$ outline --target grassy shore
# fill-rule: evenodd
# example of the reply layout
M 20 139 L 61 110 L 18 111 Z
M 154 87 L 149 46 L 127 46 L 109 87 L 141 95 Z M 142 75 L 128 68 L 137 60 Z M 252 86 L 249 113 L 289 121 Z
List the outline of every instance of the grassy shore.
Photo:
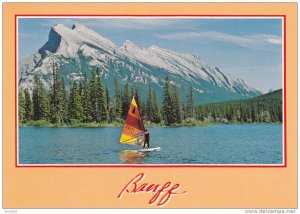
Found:
M 126 121 L 119 121 L 121 122 L 114 121 L 110 123 L 81 123 L 83 122 L 67 124 L 63 123 L 56 123 L 54 124 L 44 120 L 39 120 L 37 121 L 32 121 L 25 123 L 20 123 L 19 121 L 19 127 L 41 127 L 54 128 L 58 127 L 75 128 L 79 127 L 86 128 L 91 128 L 112 127 L 123 127 L 125 122 Z M 163 123 L 152 123 L 147 121 L 143 124 L 147 127 L 171 127 L 192 126 L 202 126 L 209 125 L 209 123 L 201 121 L 183 122 L 185 123 L 177 124 L 173 124 L 170 126 L 166 125 Z
M 19 127 L 41 127 L 54 128 L 58 127 L 75 128 L 79 127 L 88 128 L 92 128 L 111 127 L 119 127 L 123 126 L 123 124 L 118 122 L 106 123 L 81 123 L 83 122 L 76 123 L 72 123 L 68 124 L 64 123 L 51 123 L 47 121 L 43 120 L 39 120 L 37 121 L 32 121 L 24 123 L 19 123 Z

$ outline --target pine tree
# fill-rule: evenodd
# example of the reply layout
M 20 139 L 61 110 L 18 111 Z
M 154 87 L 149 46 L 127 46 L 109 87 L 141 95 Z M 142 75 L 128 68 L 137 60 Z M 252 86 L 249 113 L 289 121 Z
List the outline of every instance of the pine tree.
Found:
M 114 113 L 113 113 L 111 101 L 109 92 L 107 84 L 105 86 L 105 91 L 106 103 L 108 115 L 108 119 L 107 117 L 108 122 L 112 122 L 112 121 L 114 117 Z
M 107 121 L 107 112 L 106 101 L 100 78 L 100 75 L 97 68 L 97 70 L 96 73 L 93 69 L 92 74 L 92 78 L 90 82 L 91 102 L 91 114 L 94 122 L 102 122 Z
M 49 120 L 50 116 L 50 102 L 49 97 L 45 89 L 43 88 L 41 92 L 42 99 L 41 100 L 41 105 L 43 110 L 42 113 L 42 118 L 46 120 Z
M 76 122 L 77 122 L 82 120 L 83 110 L 82 106 L 81 101 L 80 91 L 78 86 L 75 81 L 74 81 L 71 87 L 70 91 L 68 111 L 68 117 L 71 122 L 75 121 Z
M 41 80 L 39 75 L 37 73 L 34 77 L 34 83 L 32 95 L 33 105 L 33 118 L 34 120 L 47 119 L 49 112 L 48 113 L 49 108 L 49 104 L 47 100 L 47 95 Z
M 139 111 L 142 116 L 145 115 L 146 111 L 145 113 L 146 106 L 142 99 L 140 89 L 137 87 L 136 86 L 134 92 L 135 100 L 139 109 Z
M 173 111 L 174 113 L 173 114 L 175 118 L 174 119 L 176 123 L 180 124 L 182 121 L 182 115 L 181 104 L 179 90 L 178 86 L 175 86 L 173 93 L 174 93 L 173 96 L 173 106 L 174 104 Z
M 68 112 L 68 108 L 67 97 L 66 90 L 64 82 L 64 78 L 62 77 L 60 82 L 59 85 L 59 93 L 58 93 L 60 97 L 59 102 L 59 110 L 61 117 L 61 122 L 64 123 L 68 120 L 67 116 Z
M 131 100 L 129 88 L 127 81 L 124 87 L 124 92 L 122 98 L 122 109 L 123 115 L 122 113 L 123 118 L 126 118 L 129 108 Z
M 146 114 L 145 109 L 146 109 L 146 105 L 142 98 L 140 98 L 139 101 L 140 105 L 139 103 L 139 108 L 141 116 L 144 117 L 142 116 Z
M 153 96 L 152 94 L 153 99 L 154 107 L 153 122 L 155 123 L 159 123 L 161 122 L 160 115 L 159 105 L 158 104 L 155 91 L 153 90 L 152 92 Z
M 148 98 L 146 103 L 146 107 L 145 110 L 146 110 L 145 114 L 148 120 L 152 122 L 154 121 L 154 100 L 152 92 L 150 85 L 149 84 L 148 93 Z
M 172 91 L 170 86 L 170 82 L 168 77 L 167 76 L 164 83 L 163 92 L 163 117 L 166 125 L 170 125 L 174 123 L 175 122 L 173 112 L 173 108 Z
M 18 121 L 21 123 L 25 121 L 25 99 L 23 95 L 24 95 L 23 92 L 24 91 L 19 90 L 18 95 Z
M 109 105 L 111 101 L 110 98 L 109 89 L 108 91 L 107 83 L 105 86 L 105 94 L 107 106 L 107 110 L 109 113 L 110 106 L 111 105 Z
M 91 107 L 91 112 L 92 120 L 95 122 L 99 122 L 100 120 L 100 115 L 98 101 L 97 94 L 97 90 L 96 73 L 94 69 L 92 70 L 92 74 L 89 86 L 90 87 L 90 91 Z
M 91 106 L 91 114 L 94 122 L 100 122 L 100 114 L 98 102 L 97 93 L 97 88 L 96 73 L 94 69 L 92 70 L 92 74 L 90 82 L 90 88 Z
M 194 118 L 195 114 L 194 116 L 194 101 L 193 88 L 191 85 L 188 91 L 187 98 L 187 107 L 186 105 L 187 109 L 186 109 L 187 111 L 187 116 L 193 118 Z
M 85 72 L 84 78 L 82 84 L 81 100 L 82 104 L 83 111 L 82 114 L 82 121 L 85 122 L 90 122 L 92 121 L 91 110 L 91 105 L 90 90 L 89 83 L 87 78 L 87 74 Z
M 154 90 L 151 90 L 151 88 L 149 85 L 148 92 L 148 96 L 145 108 L 145 114 L 148 120 L 155 123 L 160 123 L 160 118 L 159 107 L 157 102 L 156 95 Z
M 83 91 L 83 84 L 81 80 L 79 83 L 79 91 L 80 97 L 82 95 Z
M 25 112 L 24 119 L 26 122 L 31 120 L 32 118 L 32 102 L 28 89 L 26 89 L 24 90 L 25 102 L 25 106 L 24 108 Z
M 53 68 L 52 76 L 53 80 L 51 88 L 50 99 L 50 110 L 51 122 L 54 123 L 63 123 L 65 122 L 66 112 L 66 98 L 64 84 L 63 79 L 61 79 L 59 72 L 58 65 L 55 63 L 53 63 Z
M 116 114 L 116 118 L 121 118 L 122 112 L 122 100 L 121 93 L 120 84 L 118 79 L 116 79 L 114 80 L 115 88 L 115 104 Z
M 187 118 L 186 104 L 183 102 L 181 104 L 182 114 L 182 118 L 183 120 Z M 197 117 L 199 116 L 200 117 L 200 111 L 198 116 L 198 114 L 197 113 Z M 197 108 L 200 109 L 202 108 Z M 198 119 L 200 118 L 198 118 L 196 118 Z
M 104 90 L 102 86 L 102 85 L 99 72 L 97 69 L 97 94 L 99 107 L 100 115 L 100 121 L 103 122 L 107 122 L 108 115 L 107 106 L 106 98 Z
M 59 101 L 58 94 L 58 83 L 57 64 L 54 64 L 53 62 L 52 69 L 52 76 L 53 80 L 51 88 L 51 93 L 50 97 L 51 101 L 50 103 L 51 109 L 51 122 L 55 123 L 60 121 L 60 119 L 58 113 L 58 99 Z

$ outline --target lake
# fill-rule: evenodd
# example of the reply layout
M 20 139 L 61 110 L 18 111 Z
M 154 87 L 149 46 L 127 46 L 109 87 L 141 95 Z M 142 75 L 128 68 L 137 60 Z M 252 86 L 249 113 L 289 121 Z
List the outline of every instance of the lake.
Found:
M 223 125 L 215 125 L 196 127 L 180 127 L 176 128 L 164 127 L 149 127 L 150 133 L 150 147 L 161 147 L 161 151 L 146 152 L 128 151 L 129 150 L 141 149 L 136 146 L 124 145 L 118 144 L 122 128 L 120 127 L 96 128 L 45 128 L 23 127 L 19 127 L 19 144 L 18 148 L 19 156 L 19 164 L 282 164 L 283 158 L 283 151 L 282 128 L 282 124 L 225 124 Z

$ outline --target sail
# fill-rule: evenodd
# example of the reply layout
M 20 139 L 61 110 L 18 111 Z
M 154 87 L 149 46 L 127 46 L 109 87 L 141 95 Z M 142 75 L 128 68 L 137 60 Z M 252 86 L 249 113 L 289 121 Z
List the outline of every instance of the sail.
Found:
M 134 97 L 133 97 L 131 102 L 126 120 L 121 136 L 120 141 L 121 144 L 129 144 L 134 145 L 144 140 L 144 130 L 145 130 L 142 118 L 139 111 L 137 104 Z

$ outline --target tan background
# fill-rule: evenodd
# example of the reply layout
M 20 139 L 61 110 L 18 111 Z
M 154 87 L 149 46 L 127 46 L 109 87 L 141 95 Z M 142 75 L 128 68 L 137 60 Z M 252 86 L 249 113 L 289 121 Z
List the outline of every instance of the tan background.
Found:
M 87 4 L 83 3 L 4 3 L 3 8 L 3 48 L 3 165 L 3 208 L 72 208 L 149 207 L 148 202 L 153 194 L 124 195 L 121 201 L 117 196 L 124 186 L 132 177 L 143 171 L 146 175 L 145 181 L 153 183 L 163 183 L 168 180 L 180 183 L 188 193 L 184 195 L 174 196 L 165 207 L 204 208 L 297 208 L 297 200 L 297 89 L 297 3 L 191 3 L 187 4 L 181 3 L 166 3 L 162 4 L 152 3 L 135 4 L 131 3 L 116 4 L 100 3 Z M 198 15 L 286 15 L 286 52 L 287 126 L 287 167 L 256 168 L 258 167 L 192 168 L 88 168 L 25 168 L 15 167 L 15 76 L 14 30 L 16 14 L 94 14 L 107 14 L 112 15 L 116 14 L 163 15 L 171 14 Z

